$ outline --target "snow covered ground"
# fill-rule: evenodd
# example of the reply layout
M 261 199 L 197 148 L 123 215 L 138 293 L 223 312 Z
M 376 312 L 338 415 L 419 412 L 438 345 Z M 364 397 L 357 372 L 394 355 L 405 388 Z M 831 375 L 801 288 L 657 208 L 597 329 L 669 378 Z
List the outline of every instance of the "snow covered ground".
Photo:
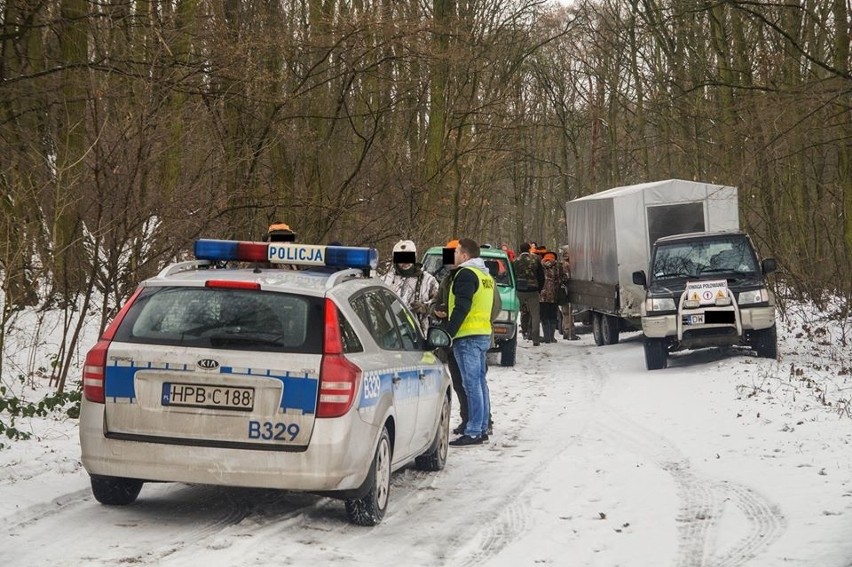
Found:
M 596 348 L 589 333 L 578 341 L 520 348 L 516 367 L 489 369 L 496 432 L 488 445 L 451 449 L 446 470 L 430 474 L 407 468 L 394 476 L 389 511 L 382 524 L 372 529 L 348 525 L 342 502 L 310 495 L 271 491 L 168 484 L 145 485 L 136 504 L 112 509 L 94 502 L 81 466 L 75 419 L 59 416 L 21 420 L 16 426 L 33 433 L 32 440 L 14 442 L 0 453 L 0 566 L 150 565 L 219 567 L 276 565 L 617 566 L 803 566 L 847 567 L 852 565 L 852 324 L 828 324 L 808 309 L 791 309 L 779 329 L 779 361 L 760 359 L 740 351 L 711 349 L 673 355 L 667 370 L 645 371 L 640 334 L 623 334 L 620 344 Z M 44 391 L 43 379 L 28 376 L 22 385 L 8 370 L 32 368 L 32 355 L 11 345 L 4 355 L 4 385 L 31 398 Z

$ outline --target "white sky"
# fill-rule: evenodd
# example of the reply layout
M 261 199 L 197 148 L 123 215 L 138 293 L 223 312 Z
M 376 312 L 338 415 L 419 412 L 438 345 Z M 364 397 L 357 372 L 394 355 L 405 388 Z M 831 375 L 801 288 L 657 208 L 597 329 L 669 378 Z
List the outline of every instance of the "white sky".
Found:
M 621 344 L 596 348 L 588 333 L 579 341 L 520 348 L 516 368 L 489 368 L 496 431 L 489 446 L 451 448 L 446 470 L 436 474 L 406 469 L 394 475 L 389 511 L 382 524 L 372 529 L 348 525 L 342 502 L 313 496 L 270 491 L 165 484 L 144 486 L 138 501 L 129 507 L 106 508 L 93 500 L 80 464 L 75 420 L 38 419 L 18 422 L 37 436 L 0 453 L 0 566 L 150 565 L 223 567 L 273 565 L 540 566 L 793 566 L 848 567 L 852 560 L 852 420 L 837 404 L 850 398 L 852 347 L 840 345 L 838 333 L 810 342 L 797 322 L 780 328 L 780 362 L 711 350 L 675 355 L 666 370 L 646 372 L 639 334 L 622 335 Z M 6 366 L 25 363 L 26 352 L 6 351 Z M 824 390 L 831 407 L 817 402 L 814 385 Z

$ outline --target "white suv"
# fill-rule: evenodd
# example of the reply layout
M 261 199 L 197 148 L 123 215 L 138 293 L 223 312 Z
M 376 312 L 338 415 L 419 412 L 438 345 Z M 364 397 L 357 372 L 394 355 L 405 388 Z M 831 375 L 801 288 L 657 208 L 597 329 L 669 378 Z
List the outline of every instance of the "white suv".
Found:
M 421 470 L 441 470 L 446 462 L 451 397 L 449 374 L 431 350 L 450 343 L 447 333 L 433 328 L 424 340 L 415 319 L 391 290 L 369 275 L 378 260 L 374 249 L 293 244 L 198 240 L 194 246 L 198 260 L 171 265 L 155 277 L 143 282 L 86 357 L 80 431 L 83 465 L 91 477 L 92 490 L 99 503 L 119 505 L 133 503 L 145 481 L 166 481 L 310 491 L 345 499 L 348 517 L 355 524 L 374 525 L 381 521 L 387 507 L 391 472 L 413 461 Z M 226 261 L 255 262 L 242 269 L 220 268 Z M 283 269 L 275 264 L 302 265 L 301 269 Z

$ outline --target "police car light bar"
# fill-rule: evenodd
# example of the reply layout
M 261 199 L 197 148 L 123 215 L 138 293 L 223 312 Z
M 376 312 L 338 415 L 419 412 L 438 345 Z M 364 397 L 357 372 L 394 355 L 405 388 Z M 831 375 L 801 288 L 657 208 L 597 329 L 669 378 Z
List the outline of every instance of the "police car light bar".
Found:
M 375 248 L 300 244 L 289 242 L 254 242 L 206 239 L 198 239 L 194 245 L 195 257 L 200 260 L 219 261 L 264 262 L 309 266 L 323 266 L 365 269 L 375 269 L 378 264 L 378 252 Z

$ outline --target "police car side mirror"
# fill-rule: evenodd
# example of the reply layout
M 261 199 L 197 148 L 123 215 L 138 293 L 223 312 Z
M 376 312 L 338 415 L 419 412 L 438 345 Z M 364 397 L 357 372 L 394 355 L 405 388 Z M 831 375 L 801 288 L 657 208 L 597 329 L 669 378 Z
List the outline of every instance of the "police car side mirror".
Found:
M 427 334 L 427 345 L 430 349 L 446 347 L 450 347 L 452 344 L 452 339 L 448 332 L 441 328 L 437 327 L 429 327 Z
M 643 288 L 647 286 L 646 276 L 644 271 L 634 271 L 632 274 L 632 281 L 634 284 L 642 286 Z
M 768 274 L 777 270 L 777 261 L 773 258 L 765 258 L 762 263 L 762 269 L 764 274 Z

